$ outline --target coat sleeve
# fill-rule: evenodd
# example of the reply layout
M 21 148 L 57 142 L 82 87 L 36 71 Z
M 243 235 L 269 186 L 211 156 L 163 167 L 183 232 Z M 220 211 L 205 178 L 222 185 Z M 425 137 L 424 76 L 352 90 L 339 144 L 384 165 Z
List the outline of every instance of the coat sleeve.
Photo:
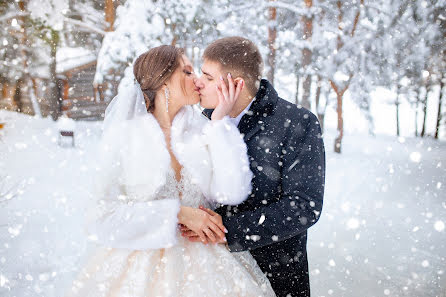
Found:
M 228 231 L 227 237 L 229 249 L 234 252 L 254 249 L 288 239 L 306 231 L 310 227 L 318 221 L 321 212 L 323 201 L 325 173 L 325 152 L 319 124 L 315 116 L 311 113 L 303 133 L 296 128 L 290 129 L 283 159 L 282 176 L 282 190 L 283 194 L 277 201 L 259 208 L 253 211 L 247 211 L 223 217 L 223 223 Z
M 123 163 L 122 156 L 122 150 L 114 148 L 122 148 L 124 144 L 109 141 L 105 141 L 105 149 L 100 150 L 101 158 L 97 171 L 95 183 L 95 201 L 88 211 L 86 224 L 84 229 L 90 239 L 101 245 L 108 247 L 138 250 L 166 248 L 175 245 L 177 241 L 177 217 L 180 207 L 179 199 L 163 199 L 146 201 L 142 199 L 135 199 L 135 196 L 128 192 L 128 188 L 122 186 Z M 145 188 L 136 192 L 149 194 L 151 192 Z
M 207 121 L 203 130 L 212 163 L 212 177 L 210 187 L 210 199 L 221 204 L 236 205 L 246 200 L 251 191 L 251 181 L 253 175 L 249 168 L 249 163 L 246 146 L 240 133 L 236 126 L 231 122 L 228 116 L 218 121 Z

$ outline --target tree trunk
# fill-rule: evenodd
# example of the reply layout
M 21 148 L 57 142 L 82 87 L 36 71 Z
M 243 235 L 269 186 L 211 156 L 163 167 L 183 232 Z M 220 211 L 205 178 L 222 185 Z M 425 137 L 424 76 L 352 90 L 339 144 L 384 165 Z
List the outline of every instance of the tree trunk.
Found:
M 28 108 L 32 107 L 32 111 L 28 110 L 25 112 L 36 115 L 40 117 L 41 116 L 39 107 L 36 110 L 35 102 L 32 101 L 35 97 L 35 93 L 33 88 L 31 87 L 32 85 L 31 77 L 29 73 L 28 60 L 29 54 L 28 49 L 32 48 L 29 43 L 27 32 L 26 23 L 27 20 L 25 16 L 19 16 L 21 28 L 19 36 L 19 40 L 21 47 L 19 52 L 21 57 L 23 70 L 22 76 L 19 80 L 20 87 L 20 98 L 17 99 L 23 102 L 24 96 L 31 100 L 32 106 L 28 106 Z M 21 12 L 26 13 L 26 1 L 19 1 L 18 5 Z M 23 107 L 23 103 L 21 103 L 21 111 L 24 112 Z
M 49 112 L 53 120 L 57 120 L 61 113 L 61 103 L 60 92 L 58 84 L 56 69 L 56 59 L 57 47 L 55 43 L 51 45 L 50 55 L 51 59 L 50 66 L 50 97 L 49 104 L 50 110 Z M 58 34 L 53 32 L 52 34 Z
M 276 52 L 275 43 L 277 35 L 277 26 L 276 21 L 277 15 L 277 11 L 275 7 L 269 7 L 268 36 L 268 45 L 269 53 L 267 59 L 267 78 L 272 85 L 274 85 L 275 62 Z M 276 0 L 269 0 L 270 2 L 274 2 Z
M 430 87 L 428 86 L 426 86 L 425 99 L 424 97 L 423 104 L 423 121 L 421 135 L 419 136 L 423 137 L 425 136 L 426 128 L 427 109 L 428 97 Z
M 171 45 L 174 46 L 177 44 L 178 37 L 176 33 L 176 29 L 177 25 L 176 23 L 171 23 L 170 27 L 173 34 L 173 38 L 171 42 Z
M 311 83 L 312 79 L 311 74 L 305 73 L 303 84 L 303 91 L 302 100 L 301 104 L 304 108 L 311 109 L 310 97 L 311 87 Z M 309 42 L 311 41 L 313 25 L 313 17 L 309 17 L 305 14 L 302 18 L 303 28 L 304 28 L 303 33 L 303 39 Z M 311 63 L 312 56 L 312 52 L 307 43 L 307 45 L 304 48 L 302 54 L 302 65 L 304 70 L 306 71 Z M 312 0 L 304 0 L 306 8 L 309 10 L 312 6 Z
M 350 82 L 353 77 L 354 73 L 350 73 L 350 76 L 343 89 L 341 90 L 339 85 L 338 87 L 332 79 L 330 83 L 337 96 L 337 102 L 338 124 L 338 134 L 335 140 L 335 144 L 334 151 L 337 153 L 341 153 L 341 147 L 343 135 L 343 123 L 342 106 L 343 96 L 345 92 L 349 87 Z M 338 16 L 338 25 L 337 48 L 338 51 L 343 47 L 344 43 L 341 36 L 345 35 L 343 28 L 344 24 L 343 19 L 342 0 L 336 1 L 339 13 Z M 354 21 L 352 30 L 350 33 L 350 37 L 353 37 L 355 33 L 357 25 L 359 22 L 360 8 L 358 8 Z M 364 0 L 360 0 L 360 6 L 364 5 Z
M 442 114 L 442 110 L 441 112 L 443 97 L 445 89 L 445 81 L 444 73 L 442 73 L 442 75 L 440 79 L 440 90 L 438 106 L 437 117 L 435 135 L 435 139 L 438 139 L 439 135 L 439 131 L 441 124 Z
M 338 132 L 336 139 L 335 138 L 334 151 L 337 153 L 341 153 L 341 149 L 343 134 L 343 112 L 342 110 L 343 96 L 345 92 L 349 87 L 349 85 L 351 77 L 350 78 L 344 89 L 340 89 L 333 81 L 330 81 L 330 83 L 337 96 L 337 134 Z
M 325 84 L 325 87 L 322 88 L 324 95 L 325 100 L 324 103 L 324 107 L 321 116 L 321 125 L 322 133 L 324 133 L 325 124 L 324 126 L 325 120 L 325 114 L 329 101 L 330 92 L 330 88 L 329 86 Z
M 35 79 L 30 78 L 30 79 L 28 82 L 28 86 L 30 98 L 34 112 L 34 115 L 39 118 L 43 117 L 41 111 L 37 96 Z
M 342 140 L 343 136 L 343 118 L 342 109 L 343 97 L 341 93 L 337 92 L 337 136 L 335 140 L 334 151 L 337 153 L 341 153 Z
M 420 95 L 419 88 L 417 88 L 416 92 L 415 115 L 415 136 L 418 137 L 418 117 L 419 101 L 420 103 L 419 97 Z
M 321 104 L 320 103 L 320 99 L 322 83 L 321 77 L 318 75 L 317 87 L 316 92 L 315 100 L 316 106 L 316 112 L 321 128 L 323 134 L 323 127 L 324 113 L 322 110 Z
M 397 90 L 395 103 L 396 111 L 396 132 L 397 136 L 400 136 L 399 116 L 399 107 L 400 103 L 399 101 L 400 89 L 400 85 L 398 82 L 397 86 Z
M 13 101 L 17 108 L 18 113 L 19 112 L 23 112 L 23 106 L 21 98 L 22 96 L 22 80 L 20 79 L 16 81 L 15 86 L 14 92 L 12 97 Z
M 312 79 L 311 75 L 307 74 L 306 74 L 303 81 L 303 91 L 301 105 L 305 108 L 311 110 L 311 101 L 310 103 L 311 87 Z
M 296 87 L 295 102 L 297 106 L 299 103 L 299 93 L 300 77 L 298 72 L 297 69 L 295 73 L 296 75 Z
M 115 19 L 115 10 L 114 1 L 112 0 L 105 0 L 105 20 L 108 24 L 108 26 L 106 29 L 106 31 L 113 31 L 113 27 Z

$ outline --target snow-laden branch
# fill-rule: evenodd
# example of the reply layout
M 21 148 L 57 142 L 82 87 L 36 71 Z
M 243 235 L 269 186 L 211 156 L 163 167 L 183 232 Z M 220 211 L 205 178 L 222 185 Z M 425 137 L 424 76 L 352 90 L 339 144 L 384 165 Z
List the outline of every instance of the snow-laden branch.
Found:
M 229 10 L 224 11 L 221 13 L 217 14 L 217 16 L 222 17 L 223 17 L 237 11 L 243 11 L 251 9 L 255 9 L 262 10 L 263 6 L 264 5 L 260 5 L 260 6 L 255 4 L 249 3 L 250 4 L 241 5 L 237 7 L 231 7 L 231 9 Z
M 8 21 L 10 19 L 20 17 L 28 16 L 29 14 L 29 12 L 15 11 L 5 14 L 5 15 L 0 17 L 0 22 Z
M 77 7 L 77 11 L 82 15 L 82 21 L 87 22 L 93 25 L 95 24 L 101 28 L 99 29 L 105 29 L 108 25 L 105 21 L 103 14 L 103 11 L 94 9 L 89 5 L 80 3 Z
M 64 20 L 66 23 L 85 28 L 92 32 L 100 34 L 104 36 L 106 33 L 107 32 L 99 28 L 94 27 L 94 26 L 84 22 L 76 20 L 71 18 L 65 17 Z
M 64 20 L 66 23 L 81 27 L 86 29 L 90 32 L 99 33 L 97 34 L 105 35 L 106 33 L 107 32 L 103 30 L 85 22 L 73 19 L 68 17 L 64 17 Z M 15 12 L 11 12 L 5 15 L 0 17 L 0 23 L 6 21 L 11 20 L 9 19 L 15 18 L 28 16 L 31 14 L 28 12 L 24 12 L 19 11 Z
M 79 3 L 77 6 L 77 10 L 82 14 L 83 19 L 88 20 L 90 20 L 95 23 L 105 23 L 104 16 L 104 11 L 100 10 L 93 9 L 90 5 L 86 4 Z
M 412 0 L 406 0 L 403 4 L 402 3 L 398 9 L 398 12 L 396 16 L 392 19 L 391 23 L 386 27 L 379 30 L 375 33 L 375 38 L 377 38 L 384 34 L 385 33 L 390 29 L 394 27 L 401 18 L 403 16 Z
M 373 9 L 377 11 L 377 12 L 385 15 L 389 17 L 393 17 L 393 15 L 392 14 L 387 12 L 380 7 L 379 7 L 376 5 L 372 3 L 368 3 L 363 6 L 367 9 Z
M 308 8 L 298 7 L 294 5 L 287 3 L 279 1 L 274 1 L 276 2 L 268 2 L 267 7 L 280 8 L 285 9 L 289 11 L 293 12 L 299 15 L 308 15 L 310 18 L 313 13 L 314 13 L 314 9 Z

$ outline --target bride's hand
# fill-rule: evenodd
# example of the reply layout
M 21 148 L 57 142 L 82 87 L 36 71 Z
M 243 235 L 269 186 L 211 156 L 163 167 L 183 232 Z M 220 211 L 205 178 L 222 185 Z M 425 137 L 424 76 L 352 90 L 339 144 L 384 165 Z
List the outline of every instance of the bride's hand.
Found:
M 190 207 L 182 206 L 178 215 L 179 223 L 184 225 L 197 234 L 203 243 L 207 243 L 209 239 L 212 243 L 216 243 L 221 241 L 225 239 L 224 231 L 225 229 L 221 221 L 217 218 L 209 214 L 203 210 Z
M 229 86 L 227 87 L 225 81 L 224 83 L 223 77 L 220 77 L 220 86 L 216 86 L 217 93 L 218 99 L 218 105 L 214 110 L 211 117 L 212 120 L 221 120 L 225 116 L 229 114 L 233 107 L 244 85 L 244 81 L 240 80 L 236 87 L 230 73 L 228 73 L 227 77 Z
M 181 234 L 182 236 L 187 238 L 189 241 L 194 242 L 200 242 L 201 240 L 197 234 L 186 226 L 181 224 L 180 223 L 180 228 Z M 213 211 L 204 207 L 200 205 L 199 209 L 206 211 L 209 215 L 213 216 L 222 224 L 223 224 L 221 216 Z M 227 243 L 226 238 L 223 238 L 223 239 L 217 242 L 218 243 L 225 244 Z M 224 231 L 226 234 L 227 232 L 226 227 Z

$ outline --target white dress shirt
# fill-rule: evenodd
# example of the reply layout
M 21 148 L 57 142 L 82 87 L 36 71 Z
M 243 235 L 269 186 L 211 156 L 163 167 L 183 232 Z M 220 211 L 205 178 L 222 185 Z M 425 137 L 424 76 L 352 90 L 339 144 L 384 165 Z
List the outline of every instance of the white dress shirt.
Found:
M 252 98 L 250 103 L 248 105 L 238 116 L 234 118 L 230 117 L 230 119 L 238 128 L 238 124 L 240 123 L 242 117 L 248 112 L 250 107 L 254 101 L 255 100 L 255 96 L 254 98 Z

